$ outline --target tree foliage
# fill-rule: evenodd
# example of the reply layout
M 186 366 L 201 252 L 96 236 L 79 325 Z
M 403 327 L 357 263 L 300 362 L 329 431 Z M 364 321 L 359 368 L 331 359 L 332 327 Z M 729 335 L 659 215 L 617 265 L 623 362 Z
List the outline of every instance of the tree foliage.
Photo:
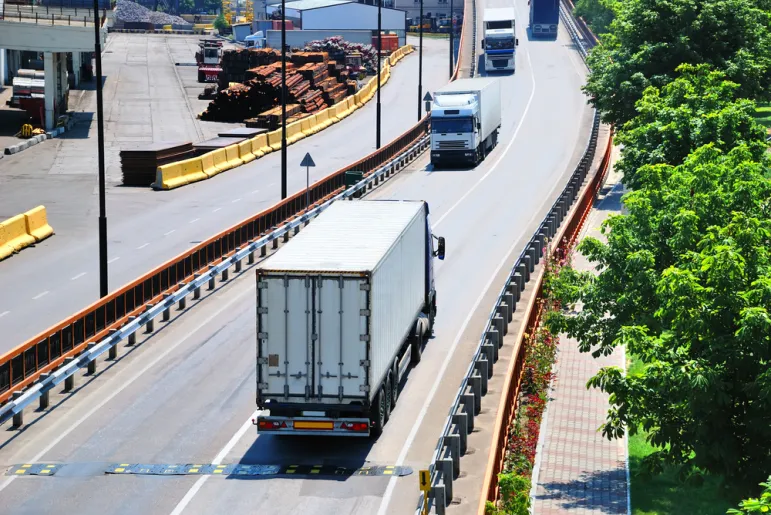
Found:
M 757 159 L 765 153 L 766 146 L 763 141 L 764 129 L 754 121 L 755 104 L 748 100 L 738 98 L 739 85 L 727 80 L 723 72 L 713 70 L 707 65 L 684 65 L 677 67 L 678 78 L 661 88 L 648 87 L 636 105 L 637 116 L 622 126 L 617 139 L 623 146 L 618 168 L 624 175 L 624 183 L 633 188 L 637 187 L 636 171 L 646 164 L 666 163 L 679 166 L 694 149 L 712 143 L 717 149 L 728 150 L 740 144 L 746 144 L 751 149 L 753 158 Z
M 728 515 L 748 515 L 754 513 L 771 513 L 771 476 L 769 476 L 765 483 L 760 483 L 760 486 L 764 487 L 764 490 L 759 498 L 752 498 L 744 500 L 740 503 L 738 510 L 732 509 L 728 511 Z
M 729 79 L 740 85 L 738 96 L 745 98 L 768 99 L 771 86 L 771 15 L 767 8 L 768 0 L 704 0 L 697 2 L 690 0 L 625 0 L 614 4 L 615 17 L 608 32 L 601 38 L 603 43 L 591 52 L 588 61 L 591 70 L 585 88 L 593 103 L 601 112 L 605 121 L 620 125 L 636 116 L 635 105 L 649 86 L 662 87 L 674 79 L 675 70 L 683 63 L 712 65 L 716 69 L 724 71 Z
M 575 4 L 574 15 L 582 17 L 587 23 L 592 31 L 596 34 L 602 34 L 607 32 L 610 25 L 615 16 L 614 9 L 617 0 L 578 0 Z

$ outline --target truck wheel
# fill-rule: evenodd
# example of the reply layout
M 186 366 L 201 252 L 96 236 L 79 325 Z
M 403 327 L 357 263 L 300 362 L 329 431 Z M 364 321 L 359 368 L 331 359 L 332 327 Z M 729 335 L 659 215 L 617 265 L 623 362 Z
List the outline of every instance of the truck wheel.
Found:
M 398 366 L 398 361 L 395 361 L 393 365 L 391 375 L 392 379 L 391 398 L 391 411 L 395 408 L 397 402 L 399 391 Z
M 387 376 L 382 392 L 384 393 L 385 401 L 385 410 L 384 417 L 386 423 L 390 418 L 391 411 L 392 405 L 392 385 L 393 383 L 390 372 Z
M 382 388 L 378 393 L 375 401 L 373 405 L 373 411 L 371 414 L 371 433 L 375 436 L 381 435 L 386 422 L 385 415 L 385 397 Z
M 415 336 L 410 337 L 411 355 L 411 363 L 413 366 L 418 364 L 421 360 L 421 355 L 422 351 L 421 346 L 422 340 Z

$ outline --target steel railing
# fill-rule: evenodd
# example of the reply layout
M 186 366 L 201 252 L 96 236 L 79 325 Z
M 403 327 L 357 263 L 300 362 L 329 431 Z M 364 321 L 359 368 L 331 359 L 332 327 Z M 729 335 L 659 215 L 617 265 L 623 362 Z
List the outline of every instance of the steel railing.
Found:
M 0 3 L 0 20 L 51 25 L 84 26 L 93 25 L 94 21 L 93 3 L 90 7 L 80 2 L 65 1 L 57 5 L 37 5 L 13 3 Z M 106 9 L 101 9 L 101 13 L 97 12 L 100 21 L 100 25 L 104 25 L 107 15 Z
M 466 453 L 468 436 L 474 427 L 474 417 L 480 413 L 482 397 L 486 396 L 488 380 L 493 376 L 494 366 L 517 304 L 549 241 L 557 237 L 558 247 L 562 252 L 573 244 L 603 182 L 609 161 L 612 138 L 608 143 L 599 169 L 587 186 L 583 186 L 594 160 L 599 135 L 600 119 L 598 112 L 594 111 L 592 130 L 583 155 L 565 187 L 518 257 L 491 311 L 474 356 L 458 389 L 428 467 L 431 475 L 431 489 L 428 494 L 429 506 L 441 515 L 453 499 L 452 482 L 460 475 L 460 458 Z M 503 411 L 498 413 L 499 426 L 493 438 L 494 453 L 491 457 L 491 469 L 486 473 L 483 499 L 495 500 L 498 496 L 497 473 L 502 471 L 509 434 L 506 429 L 515 413 L 525 349 L 521 346 L 511 365 L 504 393 Z M 597 40 L 585 38 L 579 27 L 583 22 L 574 20 L 572 12 L 560 4 L 560 12 L 563 22 L 583 59 Z M 527 328 L 537 327 L 542 311 L 538 308 L 529 310 L 525 322 Z M 579 204 L 566 224 L 562 225 L 577 198 Z M 535 286 L 535 299 L 540 298 L 541 284 L 540 279 Z M 416 513 L 420 512 L 425 500 L 421 492 Z

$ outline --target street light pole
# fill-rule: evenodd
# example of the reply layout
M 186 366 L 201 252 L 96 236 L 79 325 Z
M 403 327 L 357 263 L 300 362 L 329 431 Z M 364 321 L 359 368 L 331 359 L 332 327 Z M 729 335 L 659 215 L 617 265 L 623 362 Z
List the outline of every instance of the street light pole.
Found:
M 378 36 L 377 41 L 378 45 L 377 52 L 377 93 L 376 116 L 376 148 L 380 150 L 381 144 L 381 66 L 382 40 L 382 11 L 381 13 L 382 0 L 378 0 Z
M 97 109 L 98 153 L 99 212 L 99 255 L 100 277 L 100 298 L 106 297 L 108 293 L 108 269 L 107 228 L 106 209 L 104 139 L 103 108 L 102 73 L 99 10 L 98 0 L 94 0 L 94 18 L 95 50 Z
M 450 0 L 450 16 L 449 39 L 449 70 L 450 78 L 452 78 L 454 71 L 454 28 L 453 5 L 453 0 Z
M 423 0 L 420 0 L 419 43 L 419 71 L 418 94 L 418 121 L 420 121 L 422 117 L 422 78 L 423 36 L 423 22 L 424 24 L 423 15 L 424 14 L 423 7 Z
M 286 20 L 285 8 L 286 1 L 282 0 L 282 14 L 281 43 L 282 47 L 281 56 L 282 61 L 281 70 L 281 75 L 282 79 L 281 86 L 281 103 L 282 109 L 281 126 L 282 124 L 281 141 L 281 200 L 287 198 L 287 151 L 286 112 Z

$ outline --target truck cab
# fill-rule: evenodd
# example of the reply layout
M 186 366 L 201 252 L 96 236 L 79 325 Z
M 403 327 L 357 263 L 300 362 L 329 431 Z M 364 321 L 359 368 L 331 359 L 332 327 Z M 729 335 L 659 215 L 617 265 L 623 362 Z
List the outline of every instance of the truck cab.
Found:
M 506 71 L 515 71 L 515 65 L 516 47 L 518 43 L 515 32 L 515 12 L 513 8 L 494 8 L 484 10 L 484 38 L 482 42 L 485 56 L 485 72 Z

